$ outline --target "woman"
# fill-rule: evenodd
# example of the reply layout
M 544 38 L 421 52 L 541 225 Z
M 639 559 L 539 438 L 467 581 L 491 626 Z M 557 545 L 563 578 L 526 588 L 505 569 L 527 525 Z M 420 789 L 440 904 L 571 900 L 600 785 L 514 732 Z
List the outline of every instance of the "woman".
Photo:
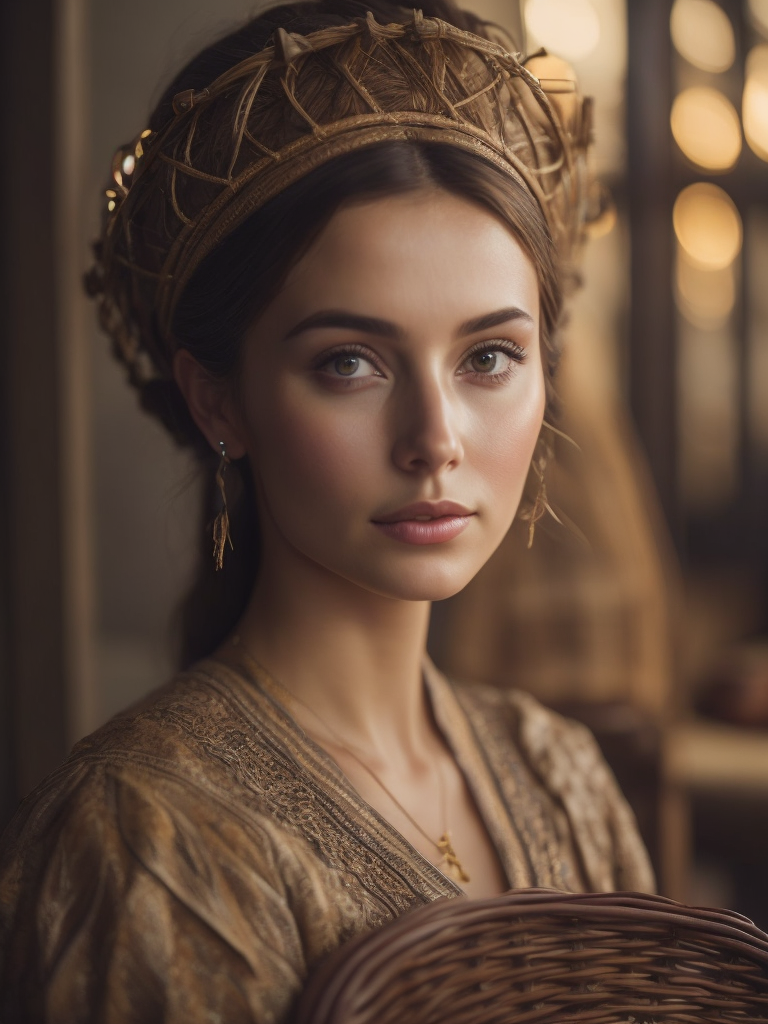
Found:
M 313 964 L 344 940 L 440 896 L 491 895 L 512 887 L 650 889 L 653 880 L 631 816 L 589 735 L 523 696 L 449 685 L 424 656 L 430 603 L 458 592 L 490 556 L 510 526 L 532 465 L 531 528 L 547 504 L 544 483 L 557 323 L 583 227 L 588 110 L 571 94 L 556 114 L 537 81 L 477 20 L 438 0 L 423 13 L 355 0 L 323 0 L 274 8 L 196 58 L 171 85 L 141 137 L 115 159 L 106 224 L 90 286 L 100 297 L 101 318 L 146 407 L 203 457 L 218 505 L 214 541 L 186 610 L 186 672 L 76 746 L 68 762 L 25 803 L 6 836 L 1 869 L 4 1009 L 9 1019 L 63 1021 L 282 1021 Z

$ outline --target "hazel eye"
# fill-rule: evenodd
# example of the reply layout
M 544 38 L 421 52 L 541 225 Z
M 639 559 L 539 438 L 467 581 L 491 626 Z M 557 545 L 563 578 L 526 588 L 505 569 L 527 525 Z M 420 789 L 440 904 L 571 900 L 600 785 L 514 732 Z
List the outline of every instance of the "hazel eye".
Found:
M 480 373 L 492 373 L 496 371 L 500 368 L 500 355 L 506 355 L 496 350 L 487 350 L 474 353 L 469 360 L 473 371 Z
M 478 383 L 503 384 L 515 373 L 517 366 L 525 361 L 526 353 L 522 347 L 508 339 L 493 339 L 486 342 L 480 342 L 467 352 L 459 372 Z
M 334 379 L 356 380 L 381 375 L 377 367 L 371 358 L 352 349 L 331 353 L 323 358 L 317 365 L 319 372 L 325 376 Z
M 343 376 L 352 376 L 356 373 L 360 366 L 361 361 L 358 357 L 351 355 L 343 355 L 334 360 L 333 365 L 336 372 Z

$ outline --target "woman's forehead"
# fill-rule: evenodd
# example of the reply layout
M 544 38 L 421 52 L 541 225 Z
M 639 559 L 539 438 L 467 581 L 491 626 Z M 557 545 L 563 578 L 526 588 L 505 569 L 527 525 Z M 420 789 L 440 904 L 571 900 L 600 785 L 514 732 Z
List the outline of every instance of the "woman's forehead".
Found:
M 273 315 L 292 318 L 296 323 L 320 309 L 341 309 L 398 323 L 430 317 L 460 325 L 498 309 L 516 307 L 534 318 L 538 316 L 538 285 L 534 266 L 508 227 L 497 217 L 476 204 L 439 190 L 386 197 L 342 207 L 335 213 L 309 250 L 289 273 L 283 288 L 270 307 Z

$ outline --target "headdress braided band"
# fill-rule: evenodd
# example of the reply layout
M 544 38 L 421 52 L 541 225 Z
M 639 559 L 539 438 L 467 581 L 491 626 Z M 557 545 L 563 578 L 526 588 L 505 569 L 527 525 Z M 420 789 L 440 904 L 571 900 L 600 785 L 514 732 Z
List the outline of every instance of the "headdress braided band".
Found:
M 480 155 L 531 191 L 543 211 L 561 262 L 568 264 L 582 240 L 586 193 L 585 156 L 590 134 L 589 101 L 575 97 L 567 124 L 562 123 L 541 84 L 505 46 L 414 11 L 409 23 L 381 25 L 372 16 L 302 36 L 277 29 L 271 45 L 240 62 L 199 93 L 183 92 L 173 99 L 174 116 L 159 133 L 146 132 L 115 155 L 104 234 L 96 247 L 97 264 L 89 276 L 89 289 L 100 296 L 100 320 L 137 384 L 169 374 L 174 347 L 171 328 L 177 300 L 204 258 L 254 211 L 312 170 L 339 155 L 387 140 L 419 140 L 455 146 Z M 557 83 L 549 91 L 574 91 L 573 82 Z

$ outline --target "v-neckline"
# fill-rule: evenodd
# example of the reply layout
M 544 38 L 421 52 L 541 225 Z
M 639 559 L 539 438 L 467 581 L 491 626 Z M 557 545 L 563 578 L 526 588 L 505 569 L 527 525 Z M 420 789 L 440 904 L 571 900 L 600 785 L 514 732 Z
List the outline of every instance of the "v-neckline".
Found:
M 501 797 L 496 779 L 481 752 L 479 740 L 449 681 L 439 672 L 430 659 L 425 658 L 422 675 L 425 689 L 438 730 L 456 760 L 502 868 L 507 886 L 511 888 L 525 856 L 507 809 Z M 342 797 L 364 823 L 374 822 L 406 860 L 418 867 L 419 874 L 433 885 L 439 895 L 466 895 L 465 891 L 407 839 L 393 824 L 361 795 L 333 757 L 302 728 L 282 699 L 282 687 L 252 658 L 237 654 L 231 660 L 216 659 L 267 700 L 292 736 L 311 756 L 305 763 L 305 768 L 314 767 L 315 786 L 326 788 L 330 772 L 336 782 L 334 795 L 338 801 Z
M 502 796 L 498 780 L 483 752 L 481 741 L 474 728 L 451 683 L 427 656 L 423 665 L 423 677 L 432 712 L 439 731 L 452 754 L 461 773 L 504 873 L 507 888 L 515 888 L 515 880 L 527 876 L 527 857 L 511 817 L 511 812 Z

